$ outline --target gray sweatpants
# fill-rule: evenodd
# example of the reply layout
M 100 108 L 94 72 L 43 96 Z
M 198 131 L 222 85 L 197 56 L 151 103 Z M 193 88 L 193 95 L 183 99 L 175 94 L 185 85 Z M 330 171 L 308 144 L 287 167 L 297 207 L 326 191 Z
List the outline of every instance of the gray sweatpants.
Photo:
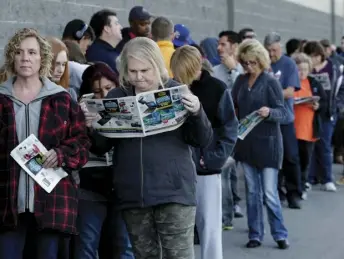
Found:
M 197 175 L 196 196 L 197 200 L 196 213 L 196 224 L 199 236 L 201 251 L 201 259 L 223 259 L 222 242 L 222 190 L 221 175 L 217 174 L 215 175 L 201 176 Z

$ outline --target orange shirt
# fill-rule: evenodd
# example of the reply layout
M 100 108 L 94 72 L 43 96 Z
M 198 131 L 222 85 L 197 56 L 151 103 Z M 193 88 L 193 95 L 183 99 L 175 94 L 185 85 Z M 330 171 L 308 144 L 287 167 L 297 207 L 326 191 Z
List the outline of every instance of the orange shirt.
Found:
M 294 105 L 294 109 L 295 119 L 294 123 L 296 132 L 296 135 L 297 139 L 313 142 L 317 139 L 313 138 L 313 121 L 315 112 L 310 104 L 297 104 L 299 105 Z M 294 96 L 295 98 L 300 97 L 308 97 L 312 96 L 312 92 L 309 80 L 307 79 L 303 79 L 305 80 L 301 80 L 301 89 L 298 91 L 294 92 Z

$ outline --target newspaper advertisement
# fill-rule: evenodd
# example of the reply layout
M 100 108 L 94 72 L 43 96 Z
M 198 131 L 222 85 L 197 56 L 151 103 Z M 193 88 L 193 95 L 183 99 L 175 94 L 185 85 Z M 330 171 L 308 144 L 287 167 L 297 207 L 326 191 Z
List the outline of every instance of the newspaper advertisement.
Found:
M 13 158 L 22 168 L 30 176 L 47 192 L 50 193 L 55 187 L 61 179 L 67 176 L 67 173 L 61 168 L 51 168 L 47 169 L 43 168 L 44 156 L 48 151 L 43 145 L 36 137 L 36 136 L 32 134 L 16 147 L 10 154 Z
M 263 117 L 259 115 L 257 111 L 254 111 L 241 120 L 240 121 L 238 131 L 238 137 L 240 140 L 244 140 L 247 135 L 262 121 L 265 119 Z
M 188 116 L 188 112 L 183 105 L 181 95 L 190 91 L 186 85 L 182 85 L 166 89 L 141 93 L 135 96 L 131 96 L 119 98 L 107 99 L 89 99 L 84 101 L 89 112 L 97 113 L 99 119 L 93 123 L 93 129 L 103 136 L 111 138 L 120 138 L 143 137 L 173 130 L 181 126 Z
M 309 97 L 304 97 L 294 98 L 294 105 L 304 104 L 305 103 L 310 103 L 317 102 L 321 99 L 320 98 L 319 96 L 311 96 Z

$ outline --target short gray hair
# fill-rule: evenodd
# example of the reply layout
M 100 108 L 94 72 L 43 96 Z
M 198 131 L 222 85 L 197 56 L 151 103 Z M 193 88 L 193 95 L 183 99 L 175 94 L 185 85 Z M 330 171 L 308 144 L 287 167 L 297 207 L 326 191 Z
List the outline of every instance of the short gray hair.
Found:
M 281 42 L 281 36 L 276 32 L 272 32 L 267 35 L 266 36 L 264 40 L 264 46 L 266 47 L 272 45 L 272 44 Z

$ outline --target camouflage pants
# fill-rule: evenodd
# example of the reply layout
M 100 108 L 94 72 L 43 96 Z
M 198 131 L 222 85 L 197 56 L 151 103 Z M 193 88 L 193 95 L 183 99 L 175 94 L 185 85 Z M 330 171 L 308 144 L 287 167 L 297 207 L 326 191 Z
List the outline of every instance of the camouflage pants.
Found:
M 193 206 L 187 206 L 179 204 L 166 204 L 147 208 L 135 209 L 131 209 L 123 211 L 123 217 L 127 225 L 128 231 L 135 255 L 135 259 L 157 259 L 161 258 L 166 259 L 194 259 L 194 234 L 195 214 L 196 208 Z

